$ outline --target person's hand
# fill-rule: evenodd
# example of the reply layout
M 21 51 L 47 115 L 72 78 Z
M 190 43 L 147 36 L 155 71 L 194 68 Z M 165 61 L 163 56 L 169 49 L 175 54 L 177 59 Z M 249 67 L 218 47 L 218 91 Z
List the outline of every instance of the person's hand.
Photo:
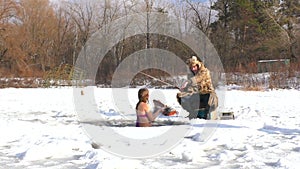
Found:
M 162 107 L 161 106 L 160 111 L 162 113 L 164 111 L 165 107 L 166 106 Z
M 187 81 L 185 81 L 180 88 L 180 92 L 181 91 L 186 88 L 189 82 Z
M 163 113 L 167 107 L 167 105 L 165 105 L 159 109 L 160 113 Z

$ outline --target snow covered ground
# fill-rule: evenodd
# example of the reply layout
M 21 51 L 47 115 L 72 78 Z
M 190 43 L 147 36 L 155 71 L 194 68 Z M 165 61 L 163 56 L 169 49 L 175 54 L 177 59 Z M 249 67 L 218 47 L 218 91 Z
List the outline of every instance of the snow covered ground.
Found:
M 101 168 L 105 169 L 110 168 L 179 168 L 284 168 L 298 168 L 300 161 L 300 91 L 296 90 L 250 91 L 231 90 L 226 92 L 225 106 L 219 107 L 221 111 L 234 111 L 236 120 L 225 120 L 217 122 L 217 127 L 207 141 L 200 139 L 204 128 L 214 127 L 207 125 L 207 121 L 198 119 L 190 120 L 183 118 L 185 114 L 179 114 L 181 123 L 192 128 L 189 133 L 173 148 L 157 156 L 138 159 L 115 156 L 100 148 L 93 149 L 91 139 L 80 123 L 74 105 L 73 88 L 21 89 L 9 88 L 0 90 L 0 168 L 43 168 L 66 169 L 81 168 L 94 169 Z M 110 120 L 118 120 L 123 118 L 121 113 L 115 111 L 112 102 L 111 89 L 95 88 L 95 98 L 99 114 Z M 126 127 L 122 124 L 112 127 L 116 132 L 127 133 L 127 137 L 135 138 L 148 137 L 159 137 L 158 133 L 168 130 L 171 126 L 157 126 L 150 128 L 137 128 L 128 123 Z M 172 89 L 165 90 L 151 89 L 152 96 L 158 91 L 170 97 L 167 104 L 174 107 L 179 108 L 174 97 L 177 91 Z M 129 94 L 133 96 L 130 102 L 134 107 L 137 100 L 137 89 L 129 89 Z M 174 117 L 167 118 L 160 116 L 157 121 L 173 121 Z M 127 145 L 133 148 L 135 145 Z

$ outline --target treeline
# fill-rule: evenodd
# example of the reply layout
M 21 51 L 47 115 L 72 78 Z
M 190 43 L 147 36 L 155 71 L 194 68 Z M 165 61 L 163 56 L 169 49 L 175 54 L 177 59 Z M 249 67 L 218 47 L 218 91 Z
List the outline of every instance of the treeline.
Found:
M 257 61 L 263 59 L 291 59 L 293 70 L 299 70 L 300 42 L 300 2 L 296 0 L 277 0 L 273 1 L 265 0 L 210 0 L 203 2 L 192 0 L 163 1 L 159 0 L 97 0 L 54 1 L 44 0 L 0 0 L 0 77 L 27 77 L 70 78 L 66 74 L 70 73 L 83 46 L 93 34 L 111 22 L 128 15 L 143 12 L 159 12 L 180 17 L 191 23 L 199 29 L 210 39 L 217 51 L 227 72 L 257 72 Z M 99 66 L 99 71 L 101 75 L 96 77 L 99 83 L 109 83 L 115 68 L 130 54 L 148 47 L 166 49 L 185 59 L 194 54 L 192 50 L 173 39 L 157 35 L 137 35 L 137 36 L 126 39 L 113 47 L 105 57 Z M 171 63 L 166 65 L 176 67 L 178 63 Z
M 291 59 L 293 63 L 292 65 L 293 69 L 299 69 L 299 62 L 297 59 L 300 55 L 300 1 L 296 0 L 285 0 L 281 1 L 277 0 L 272 1 L 266 0 L 219 0 L 211 7 L 218 12 L 218 20 L 210 25 L 212 33 L 211 39 L 216 47 L 227 70 L 250 72 L 255 72 L 257 69 L 257 61 L 263 59 Z M 221 36 L 223 40 L 219 40 Z

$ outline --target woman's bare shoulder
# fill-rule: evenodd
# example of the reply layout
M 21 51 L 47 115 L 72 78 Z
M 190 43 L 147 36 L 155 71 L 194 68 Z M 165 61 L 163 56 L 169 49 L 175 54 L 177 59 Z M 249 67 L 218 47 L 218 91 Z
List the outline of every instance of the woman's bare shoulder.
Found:
M 149 109 L 149 104 L 144 102 L 141 102 L 139 106 L 139 109 L 142 109 L 148 111 Z
M 140 102 L 139 105 L 144 105 L 148 103 L 142 102 Z
M 138 108 L 144 108 L 148 107 L 148 104 L 144 102 L 140 102 L 142 103 L 139 103 Z

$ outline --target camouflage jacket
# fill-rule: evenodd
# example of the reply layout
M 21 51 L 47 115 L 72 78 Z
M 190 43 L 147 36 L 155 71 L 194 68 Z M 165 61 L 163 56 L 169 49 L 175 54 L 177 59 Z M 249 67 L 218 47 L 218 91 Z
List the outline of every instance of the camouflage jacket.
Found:
M 188 87 L 187 91 L 191 91 L 200 93 L 201 94 L 206 94 L 214 92 L 214 88 L 212 82 L 210 74 L 210 71 L 201 63 L 202 64 L 200 69 L 197 74 L 194 75 L 192 74 L 188 76 L 190 81 L 190 85 Z

